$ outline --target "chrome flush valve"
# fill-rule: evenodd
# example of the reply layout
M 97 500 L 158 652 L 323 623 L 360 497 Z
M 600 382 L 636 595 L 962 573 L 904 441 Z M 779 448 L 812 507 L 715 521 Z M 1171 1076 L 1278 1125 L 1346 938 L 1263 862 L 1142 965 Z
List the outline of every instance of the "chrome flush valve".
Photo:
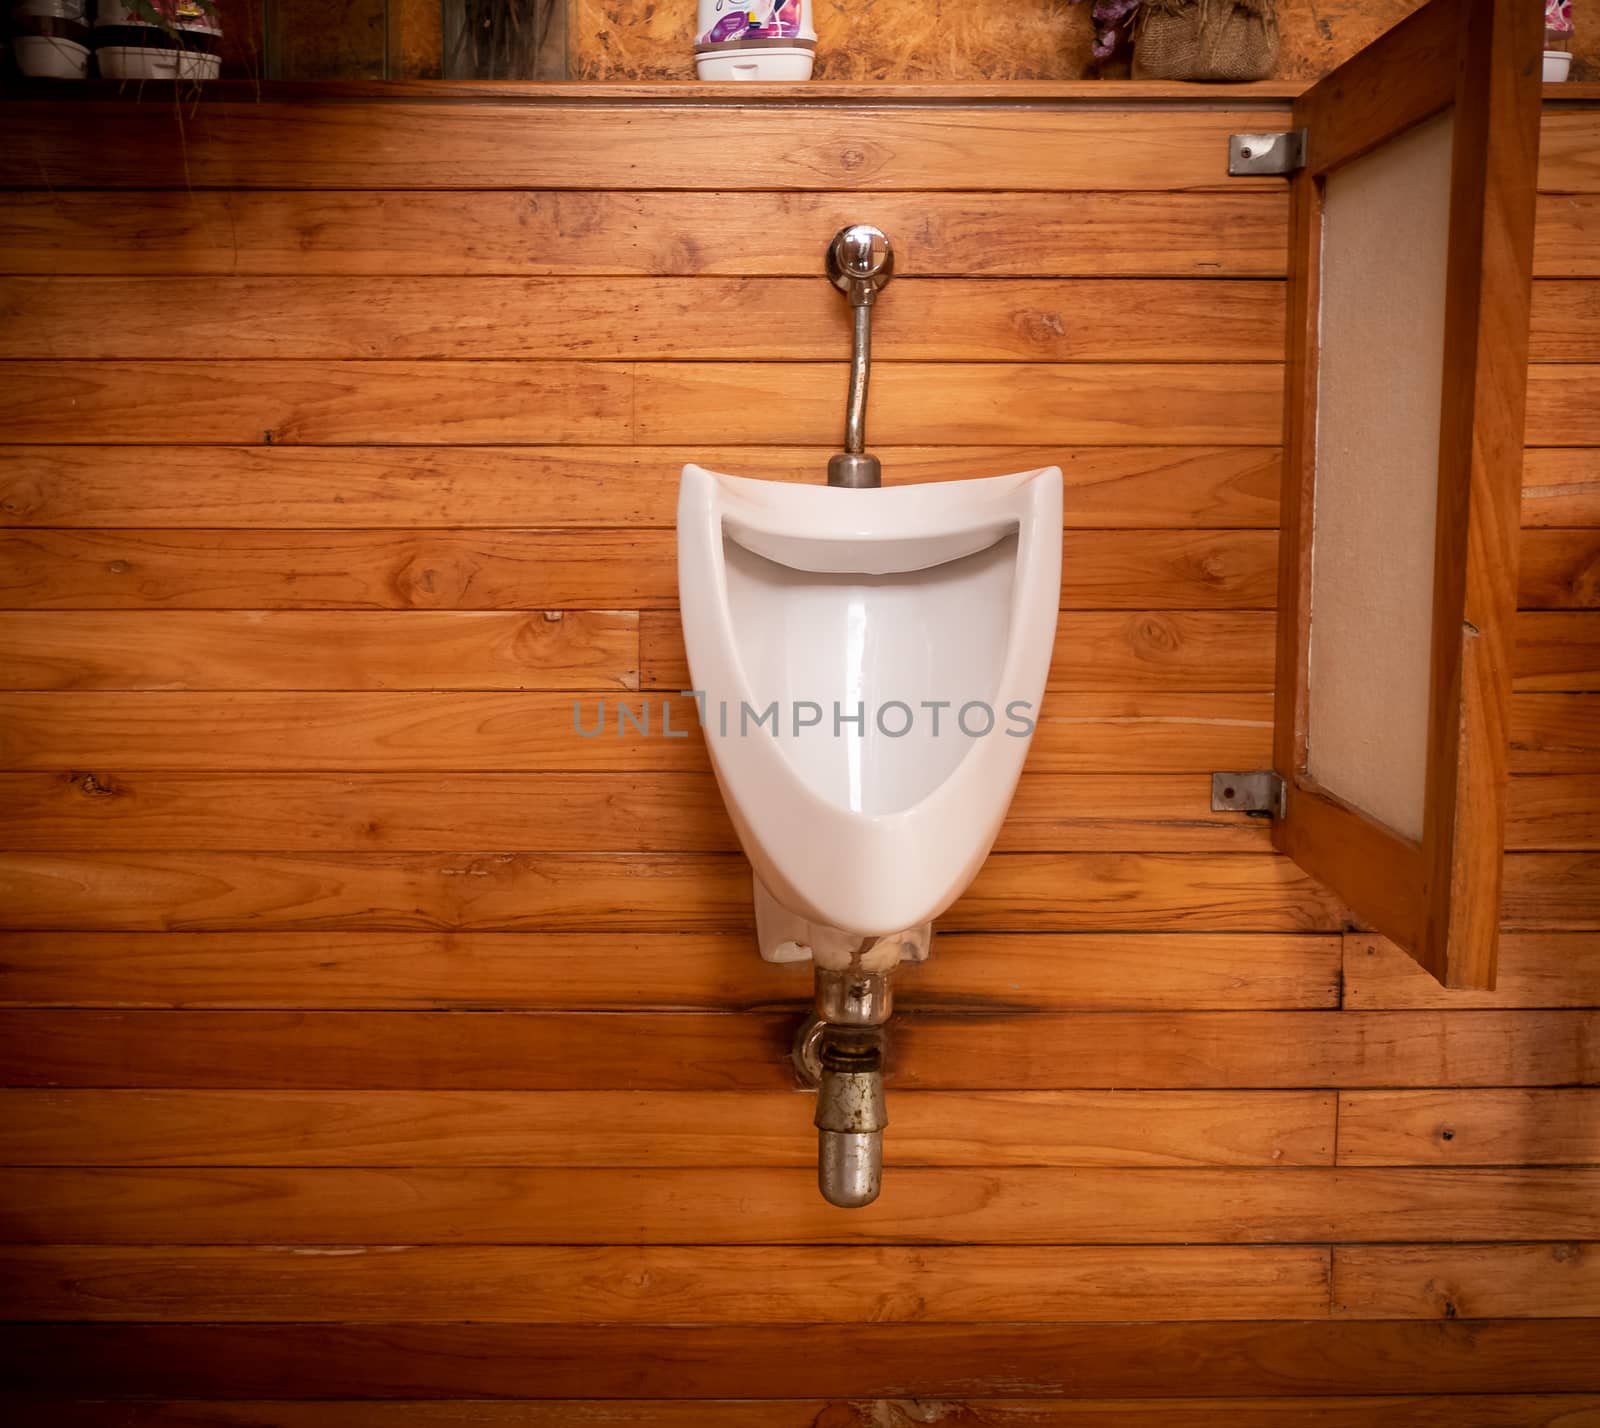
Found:
M 893 246 L 882 231 L 868 224 L 852 224 L 836 234 L 827 251 L 826 268 L 832 283 L 846 294 L 852 309 L 852 348 L 844 451 L 829 459 L 828 485 L 869 489 L 881 485 L 881 462 L 864 451 L 864 428 L 870 361 L 870 311 L 878 293 L 888 284 L 894 272 Z

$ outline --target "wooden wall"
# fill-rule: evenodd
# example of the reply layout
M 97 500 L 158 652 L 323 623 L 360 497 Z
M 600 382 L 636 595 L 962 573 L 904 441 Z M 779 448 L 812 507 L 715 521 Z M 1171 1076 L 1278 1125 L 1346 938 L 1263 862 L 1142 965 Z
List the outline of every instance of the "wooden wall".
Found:
M 1278 112 L 755 102 L 737 111 L 621 103 L 227 99 L 189 111 L 136 103 L 7 105 L 0 279 L 1 780 L 7 814 L 0 878 L 0 1272 L 6 1283 L 0 1381 L 59 1401 L 13 1420 L 54 1425 L 671 1425 L 676 1428 L 885 1428 L 894 1425 L 1590 1425 L 1600 1422 L 1600 614 L 1600 114 L 1549 109 L 1541 176 L 1513 811 L 1500 990 L 1446 994 L 1270 849 L 1260 824 L 1207 811 L 1208 774 L 1268 760 L 1286 195 L 1279 181 L 1224 178 L 1224 137 Z M 687 680 L 674 605 L 672 510 L 679 463 L 815 481 L 841 424 L 845 308 L 817 274 L 826 238 L 846 219 L 877 221 L 900 245 L 902 273 L 880 304 L 870 432 L 896 481 L 978 475 L 1060 460 L 1067 472 L 1063 617 L 1045 719 L 999 848 L 902 991 L 894 1032 L 887 1188 L 868 1211 L 833 1211 L 815 1193 L 810 1110 L 784 1060 L 809 976 L 756 958 L 746 877 L 698 740 L 575 738 L 572 700 L 667 698 Z

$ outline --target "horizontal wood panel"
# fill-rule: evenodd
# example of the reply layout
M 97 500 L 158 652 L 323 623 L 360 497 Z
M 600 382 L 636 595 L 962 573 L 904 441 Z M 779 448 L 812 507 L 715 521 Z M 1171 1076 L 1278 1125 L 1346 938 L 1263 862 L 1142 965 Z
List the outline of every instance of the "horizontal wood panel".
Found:
M 958 1401 L 992 1395 L 1026 1406 L 1045 1393 L 1066 1399 L 1160 1393 L 1140 1425 L 1184 1423 L 1161 1414 L 1177 1399 L 1194 1394 L 1247 1394 L 1263 1405 L 1283 1394 L 1590 1392 L 1600 1384 L 1590 1320 L 1448 1324 L 1395 1321 L 984 1326 L 888 1325 L 818 1326 L 805 1330 L 805 1353 L 795 1353 L 795 1327 L 569 1326 L 24 1325 L 11 1330 L 0 1348 L 0 1366 L 19 1392 L 182 1397 L 402 1397 L 419 1402 L 452 1398 L 572 1399 L 594 1391 L 597 1365 L 629 1364 L 628 1386 L 635 1395 L 681 1400 L 735 1394 L 748 1399 L 824 1394 L 861 1399 L 919 1394 L 915 1411 L 924 1412 L 929 1396 Z M 1333 1420 L 1335 1424 L 1435 1423 L 1436 1417 Z M 1184 1363 L 1180 1380 L 1152 1379 L 1151 1364 Z M 363 1408 L 340 1401 L 340 1421 L 364 1425 Z M 607 1415 L 638 1411 L 608 1399 Z M 1283 1423 L 1259 1413 L 1245 1422 Z
M 1461 1428 L 1593 1428 L 1600 1419 L 1600 1398 L 1581 1394 L 1465 1396 L 1451 1394 L 1424 1396 L 1226 1399 L 966 1399 L 940 1404 L 983 1424 L 1009 1428 L 1278 1428 L 1287 1421 L 1306 1428 Z M 388 1399 L 339 1402 L 341 1428 L 460 1428 L 464 1417 L 477 1428 L 562 1428 L 599 1416 L 608 1428 L 825 1428 L 883 1428 L 884 1422 L 912 1424 L 927 1407 L 919 1400 L 878 1398 L 864 1401 L 768 1400 L 458 1400 L 408 1401 Z M 52 1428 L 326 1428 L 327 1401 L 62 1401 L 51 1401 Z
M 113 205 L 94 193 L 13 193 L 0 217 L 0 266 L 12 273 L 62 274 L 268 276 L 584 275 L 813 277 L 832 235 L 865 213 L 892 238 L 901 276 L 1032 276 L 1283 277 L 1286 264 L 1287 195 L 1281 190 L 1209 193 L 1055 193 L 1046 204 L 1030 193 L 517 192 L 189 192 L 124 193 Z M 1600 274 L 1600 248 L 1565 206 L 1541 224 L 1541 260 L 1562 275 Z
M 811 1097 L 785 1092 L 431 1092 L 71 1091 L 0 1091 L 0 1163 L 11 1165 L 550 1166 L 810 1166 L 814 1159 Z M 1076 1092 L 897 1093 L 885 1156 L 890 1165 L 1088 1166 L 1325 1165 L 1333 1160 L 1335 1096 L 1326 1091 Z
M 559 1009 L 640 1008 L 799 1009 L 811 999 L 809 964 L 768 964 L 755 957 L 751 934 L 744 930 L 729 933 L 620 935 L 613 933 L 0 933 L 0 1004 L 89 1006 Z M 1317 1008 L 1338 1005 L 1340 939 L 1337 934 L 986 934 L 940 932 L 931 960 L 901 974 L 895 994 L 901 1007 L 1037 1010 Z
M 0 765 L 11 769 L 260 770 L 704 771 L 710 768 L 703 740 L 663 737 L 662 729 L 693 729 L 698 715 L 693 699 L 603 694 L 490 693 L 86 692 L 63 692 L 0 692 Z M 1271 698 L 1270 694 L 1054 693 L 1042 705 L 1027 764 L 1034 773 L 1188 773 L 1253 767 L 1270 759 Z M 1561 716 L 1544 706 L 1585 696 L 1526 696 L 1541 701 L 1537 717 L 1519 721 L 1522 756 L 1542 767 L 1600 767 L 1600 740 L 1583 709 Z M 606 737 L 574 738 L 574 702 L 583 728 L 591 729 L 603 710 Z M 650 736 L 634 725 L 648 713 Z
M 308 851 L 473 851 L 530 845 L 553 851 L 733 852 L 739 846 L 715 781 L 705 774 L 485 774 L 353 776 L 347 774 L 143 775 L 105 771 L 0 775 L 0 798 L 8 808 L 7 846 L 18 850 L 185 849 Z M 1211 811 L 1210 778 L 1198 775 L 1091 776 L 1024 773 L 995 846 L 999 851 L 1159 851 L 1266 850 L 1268 826 L 1243 814 Z M 1600 775 L 1518 777 L 1511 784 L 1506 846 L 1516 849 L 1600 849 Z
M 1600 613 L 1591 611 L 1573 612 L 1527 612 L 1519 614 L 1515 626 L 1514 675 L 1516 689 L 1523 691 L 1600 691 Z
M 92 448 L 22 446 L 0 447 L 0 513 L 13 526 L 249 528 L 582 527 L 674 528 L 679 472 L 688 460 L 745 476 L 820 482 L 836 446 L 762 447 L 726 445 L 721 433 L 706 433 L 718 444 L 681 447 L 424 447 L 324 448 L 276 446 Z M 969 478 L 1060 464 L 1064 471 L 1064 522 L 1072 528 L 1270 528 L 1276 524 L 1280 463 L 1275 447 L 892 447 L 874 443 L 889 483 Z M 1562 496 L 1540 495 L 1554 525 L 1584 524 L 1573 514 L 1591 476 L 1600 492 L 1600 473 L 1586 465 L 1576 470 L 1563 452 L 1529 452 L 1529 471 Z
M 462 532 L 442 531 L 46 531 L 0 533 L 0 607 L 27 609 L 434 609 L 677 608 L 677 550 L 673 532 L 622 530 Z M 1277 540 L 1270 530 L 1068 532 L 1063 543 L 1061 608 L 1270 608 L 1275 602 Z M 1600 566 L 1590 540 L 1549 540 L 1547 585 L 1600 580 L 1600 571 L 1583 573 L 1585 561 Z
M 1600 1162 L 1600 1088 L 1541 1090 L 1519 1089 L 1346 1092 L 1339 1099 L 1339 1163 L 1357 1165 L 1425 1164 L 1485 1165 L 1498 1164 L 1576 1164 Z
M 1592 694 L 1514 694 L 1512 702 L 1513 720 L 1510 755 L 1511 769 L 1516 772 L 1600 772 L 1600 701 Z
M 1251 111 L 1190 111 L 1178 125 L 1167 114 L 1131 109 L 1081 110 L 747 107 L 733 112 L 710 106 L 570 104 L 528 108 L 485 100 L 471 105 L 259 102 L 208 102 L 178 113 L 162 106 L 83 102 L 67 106 L 23 102 L 10 105 L 11 146 L 0 162 L 0 187 L 47 189 L 630 189 L 858 191 L 1103 189 L 1111 177 L 1122 190 L 1271 189 L 1270 179 L 1229 179 L 1226 170 L 1227 136 L 1260 121 Z M 1540 167 L 1543 188 L 1583 188 L 1589 164 L 1564 133 Z
M 1600 415 L 1591 397 L 1600 379 L 1600 366 L 1575 364 L 1567 365 L 1535 365 L 1528 369 L 1526 420 L 1526 441 L 1532 446 L 1600 446 Z
M 201 370 L 186 362 L 8 362 L 0 365 L 0 380 L 13 399 L 0 413 L 0 441 L 15 443 L 291 443 L 295 444 L 696 443 L 714 432 L 719 442 L 818 445 L 836 440 L 847 387 L 848 362 L 264 362 L 208 361 Z M 877 442 L 979 445 L 1060 442 L 1074 444 L 1277 445 L 1281 434 L 1281 375 L 1277 364 L 903 363 L 882 364 L 874 373 L 868 421 Z M 1530 442 L 1552 421 L 1565 441 L 1584 441 L 1584 405 L 1563 386 L 1538 382 L 1542 370 L 1582 384 L 1586 367 L 1536 369 L 1530 392 Z
M 405 611 L 325 614 L 316 612 L 29 612 L 0 613 L 0 657 L 17 687 L 39 689 L 435 689 L 440 688 L 617 690 L 636 688 L 639 615 L 630 611 L 495 613 Z M 571 735 L 570 700 L 562 723 Z
M 1595 126 L 1593 113 L 1583 108 L 1552 108 L 1544 113 L 1540 127 L 1538 186 L 1540 192 L 1548 194 L 1600 194 L 1600 156 L 1596 155 L 1593 142 Z
M 1600 194 L 1541 194 L 1537 201 L 1535 232 L 1535 273 L 1545 277 L 1600 277 L 1600 203 Z
M 1592 527 L 1600 525 L 1600 450 L 1586 447 L 1532 448 L 1524 452 L 1522 515 L 1523 527 Z
M 7 922 L 15 930 L 427 930 L 440 929 L 701 931 L 749 927 L 749 867 L 739 855 L 473 854 L 320 854 L 124 852 L 98 854 L 0 854 L 0 891 L 9 907 Z M 1343 925 L 1347 913 L 1334 896 L 1282 857 L 1266 854 L 1010 853 L 992 855 L 969 889 L 941 919 L 942 928 L 967 931 L 1332 931 Z M 1540 906 L 1543 919 L 1571 916 L 1565 900 L 1555 895 Z M 1529 896 L 1542 870 L 1531 868 L 1518 887 Z
M 462 1090 L 782 1090 L 794 1084 L 787 1054 L 797 1020 L 791 1013 L 561 1013 L 10 1010 L 0 1013 L 9 1048 L 0 1049 L 0 1084 L 23 1086 L 282 1089 Z M 891 1087 L 922 1090 L 1135 1088 L 1191 1089 L 1468 1085 L 1557 1085 L 1592 1080 L 1600 1063 L 1600 1014 L 1584 1011 L 1360 1012 L 1101 1012 L 1005 1017 L 927 1013 L 897 1017 L 892 1039 Z
M 926 1248 L 644 1248 L 629 1246 L 599 1248 L 423 1246 L 373 1246 L 314 1256 L 289 1246 L 136 1248 L 65 1246 L 0 1249 L 9 1313 L 24 1320 L 295 1321 L 582 1323 L 709 1323 L 1007 1322 L 1024 1292 L 1043 1318 L 1066 1323 L 1112 1317 L 1176 1320 L 1322 1318 L 1328 1313 L 1328 1251 L 1318 1248 L 1158 1247 L 1143 1250 L 990 1246 Z
M 1070 612 L 1059 621 L 1049 683 L 1051 690 L 1240 691 L 1271 690 L 1274 618 L 1270 612 L 1163 611 L 1134 613 Z M 647 611 L 640 614 L 640 689 L 677 691 L 689 687 L 690 677 L 677 613 Z M 1550 649 L 1540 653 L 1544 665 L 1560 663 L 1562 658 Z M 1600 664 L 1600 632 L 1597 628 L 1596 664 Z
M 610 278 L 313 277 L 300 273 L 284 278 L 0 278 L 0 358 L 49 359 L 486 359 L 833 361 L 850 353 L 850 308 L 820 272 L 814 252 L 806 277 Z M 874 303 L 872 355 L 883 360 L 1074 362 L 1281 362 L 1284 316 L 1283 283 L 1202 279 L 1128 280 L 1095 279 L 900 279 Z M 1577 361 L 1600 358 L 1600 341 L 1591 339 L 1588 284 L 1560 284 L 1535 310 L 1534 360 Z M 717 245 L 729 241 L 719 222 Z
M 1356 1319 L 1410 1318 L 1471 1319 L 1514 1317 L 1558 1318 L 1600 1315 L 1600 1254 L 1593 1244 L 1564 1244 L 1463 1246 L 1445 1249 L 1402 1246 L 1341 1246 L 1334 1249 L 1333 1314 Z
M 1505 856 L 1501 917 L 1503 926 L 1519 929 L 1560 931 L 1565 928 L 1600 928 L 1600 856 L 1585 852 L 1511 852 Z
M 1530 360 L 1534 362 L 1593 362 L 1600 359 L 1600 285 L 1592 281 L 1538 281 L 1534 283 L 1530 335 Z
M 1544 933 L 1503 933 L 1500 939 L 1496 989 L 1489 991 L 1445 989 L 1389 940 L 1361 932 L 1345 936 L 1342 983 L 1345 1006 L 1361 1009 L 1600 1006 L 1600 932 Z
M 329 1245 L 444 1243 L 695 1244 L 713 1227 L 718 1242 L 746 1244 L 904 1243 L 1065 1244 L 1468 1242 L 1502 1239 L 1594 1239 L 1600 1218 L 1600 1169 L 1160 1169 L 900 1168 L 885 1178 L 882 1197 L 871 1206 L 843 1213 L 820 1199 L 811 1169 L 564 1170 L 454 1167 L 437 1169 L 12 1169 L 0 1171 L 0 1230 L 6 1241 L 79 1244 L 174 1243 Z
M 1591 609 L 1600 605 L 1600 529 L 1561 530 L 1539 529 L 1525 532 L 1520 543 L 1519 576 L 1519 605 L 1524 609 Z
M 716 783 L 706 774 L 396 775 L 358 779 L 345 775 L 127 775 L 100 773 L 0 774 L 0 803 L 8 808 L 6 844 L 15 849 L 51 850 L 116 848 L 314 851 L 476 850 L 528 846 L 560 851 L 737 851 L 739 845 Z M 1122 777 L 1026 774 L 1020 783 L 996 846 L 1001 851 L 1130 850 L 1190 852 L 1233 849 L 1267 851 L 1269 828 L 1245 814 L 1211 812 L 1209 778 L 1201 775 L 1145 776 L 1132 789 Z M 1542 795 L 1513 825 L 1524 844 L 1530 831 L 1546 847 L 1600 845 L 1600 826 L 1584 779 L 1539 779 Z

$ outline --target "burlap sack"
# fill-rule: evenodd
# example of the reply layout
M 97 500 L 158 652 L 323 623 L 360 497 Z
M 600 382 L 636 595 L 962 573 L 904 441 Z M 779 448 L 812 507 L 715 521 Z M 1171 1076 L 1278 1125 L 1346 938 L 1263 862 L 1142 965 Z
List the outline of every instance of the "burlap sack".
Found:
M 1275 0 L 1145 0 L 1134 26 L 1133 78 L 1240 82 L 1269 78 L 1274 73 L 1280 48 Z

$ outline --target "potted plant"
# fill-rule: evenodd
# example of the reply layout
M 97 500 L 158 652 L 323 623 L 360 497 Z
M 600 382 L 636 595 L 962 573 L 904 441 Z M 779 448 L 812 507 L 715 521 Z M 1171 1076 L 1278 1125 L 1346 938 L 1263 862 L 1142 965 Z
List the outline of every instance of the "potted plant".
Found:
M 220 72 L 222 27 L 215 0 L 100 0 L 94 35 L 97 64 L 102 77 L 112 79 L 164 79 L 197 80 L 216 78 Z

